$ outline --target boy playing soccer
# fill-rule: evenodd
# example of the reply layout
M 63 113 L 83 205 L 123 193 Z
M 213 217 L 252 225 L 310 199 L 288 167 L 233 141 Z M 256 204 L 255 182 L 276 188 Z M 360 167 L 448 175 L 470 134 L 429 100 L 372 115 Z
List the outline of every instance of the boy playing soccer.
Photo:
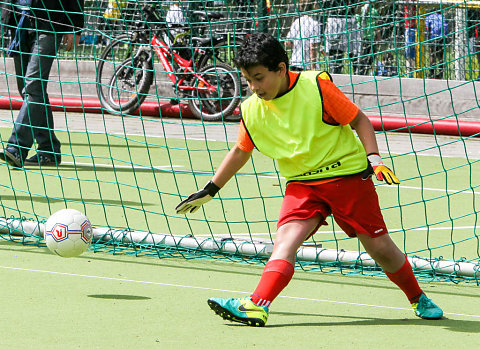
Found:
M 384 180 L 389 184 L 399 184 L 399 180 L 389 168 L 384 165 L 380 156 L 373 128 L 366 115 L 334 85 L 329 74 L 311 71 L 298 73 L 288 71 L 288 56 L 280 43 L 270 35 L 262 33 L 249 35 L 234 61 L 247 81 L 253 95 L 242 103 L 242 119 L 237 143 L 226 156 L 210 182 L 201 190 L 191 195 L 177 206 L 177 213 L 195 212 L 202 205 L 210 200 L 249 159 L 255 147 L 264 154 L 278 161 L 280 173 L 288 180 L 278 222 L 272 255 L 266 264 L 258 286 L 249 298 L 209 298 L 208 303 L 212 310 L 225 319 L 253 326 L 265 326 L 270 304 L 288 284 L 293 276 L 296 253 L 303 242 L 316 232 L 330 214 L 347 235 L 358 238 L 367 252 L 382 268 L 387 276 L 404 292 L 411 303 L 416 315 L 425 319 L 440 319 L 444 313 L 421 290 L 406 257 L 389 237 L 379 206 L 378 199 L 371 177 L 375 173 L 377 180 Z M 354 135 L 352 129 L 356 130 L 358 138 Z

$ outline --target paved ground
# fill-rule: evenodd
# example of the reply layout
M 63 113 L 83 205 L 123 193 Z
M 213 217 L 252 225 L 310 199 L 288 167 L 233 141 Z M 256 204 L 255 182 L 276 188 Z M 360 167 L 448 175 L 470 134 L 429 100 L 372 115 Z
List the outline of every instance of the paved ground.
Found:
M 238 123 L 208 123 L 202 124 L 199 120 L 168 118 L 161 119 L 157 117 L 123 117 L 107 114 L 90 114 L 54 112 L 55 128 L 64 130 L 68 129 L 72 131 L 84 131 L 116 134 L 145 135 L 151 137 L 165 137 L 182 138 L 235 142 L 238 130 Z M 428 135 L 391 133 L 381 133 L 377 135 L 380 151 L 384 153 L 405 153 L 414 151 L 419 155 L 438 155 L 459 157 L 480 158 L 480 138 L 464 139 L 451 136 L 434 136 Z M 0 110 L 0 127 L 12 127 L 12 112 L 5 110 Z M 16 116 L 16 110 L 13 115 Z
M 452 116 L 448 119 L 480 120 L 480 82 L 387 78 L 364 76 L 334 75 L 334 81 L 346 95 L 353 99 L 369 115 L 427 117 L 434 118 Z M 56 128 L 66 129 L 66 124 L 70 130 L 86 130 L 94 132 L 125 133 L 151 136 L 217 140 L 222 141 L 236 141 L 238 124 L 233 123 L 224 125 L 216 123 L 202 124 L 199 120 L 153 117 L 149 118 L 129 117 L 122 117 L 106 114 L 89 114 L 56 112 L 55 117 Z M 388 137 L 379 133 L 378 138 L 382 152 L 402 153 L 414 151 L 420 151 L 419 155 L 438 155 L 441 148 L 442 156 L 454 156 L 465 157 L 466 154 L 478 158 L 480 153 L 478 140 L 463 141 L 457 137 L 400 134 L 388 133 Z M 96 98 L 95 62 L 57 60 L 54 65 L 48 90 L 50 96 L 81 97 Z M 18 95 L 16 87 L 11 59 L 0 60 L 0 83 L 0 95 Z M 155 83 L 159 97 L 155 96 L 156 101 L 168 100 L 173 94 L 164 73 L 158 72 Z M 0 126 L 10 128 L 18 111 L 0 110 Z M 152 98 L 155 91 L 152 86 Z

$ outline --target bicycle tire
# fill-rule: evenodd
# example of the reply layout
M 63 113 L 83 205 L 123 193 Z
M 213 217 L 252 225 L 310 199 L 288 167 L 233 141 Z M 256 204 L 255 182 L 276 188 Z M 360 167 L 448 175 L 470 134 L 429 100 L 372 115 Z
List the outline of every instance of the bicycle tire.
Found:
M 134 49 L 138 48 L 137 43 L 130 41 L 130 37 L 126 35 L 121 35 L 113 40 L 101 54 L 97 68 L 97 75 L 96 79 L 97 85 L 97 94 L 103 109 L 112 114 L 125 113 L 131 113 L 137 109 L 145 99 L 154 78 L 153 69 L 153 64 L 149 58 L 143 58 L 139 68 L 132 68 L 141 74 L 142 79 L 134 83 L 135 90 L 135 94 L 130 96 L 126 102 L 121 102 L 119 97 L 117 102 L 112 98 L 114 91 L 117 91 L 117 95 L 120 95 L 119 91 L 129 93 L 125 89 L 118 86 L 119 80 L 117 76 L 120 70 L 129 64 L 132 66 L 132 53 Z
M 207 48 L 199 59 L 199 65 L 200 69 L 208 65 L 214 65 L 218 63 L 222 63 L 227 64 L 232 67 L 236 67 L 233 61 L 234 57 L 236 57 L 239 48 L 243 45 L 244 39 L 240 37 L 235 37 L 229 40 L 224 38 L 220 39 L 214 44 L 212 48 Z M 239 73 L 241 85 L 241 97 L 243 98 L 247 97 L 251 94 L 248 88 L 248 85 L 246 81 L 243 77 L 238 69 L 235 70 Z
M 205 80 L 216 87 L 216 91 L 212 93 L 198 91 L 199 86 L 204 84 L 197 78 L 192 81 L 191 86 L 196 88 L 192 93 L 191 97 L 188 102 L 188 104 L 194 116 L 203 121 L 214 121 L 225 120 L 232 115 L 240 103 L 241 99 L 240 93 L 241 89 L 239 74 L 235 69 L 228 65 L 223 63 L 214 64 L 203 67 L 198 74 Z
M 210 65 L 218 63 L 222 63 L 227 64 L 232 67 L 235 67 L 233 60 L 236 55 L 238 50 L 242 46 L 244 39 L 235 37 L 230 40 L 224 38 L 220 39 L 211 47 L 207 47 L 204 54 L 200 57 L 198 66 L 201 68 Z
M 101 54 L 97 65 L 96 78 L 97 95 L 98 95 L 102 108 L 109 112 L 114 111 L 107 102 L 106 97 L 106 93 L 104 90 L 108 91 L 108 86 L 112 76 L 112 72 L 111 63 L 117 61 L 122 62 L 126 59 L 131 56 L 131 50 L 128 48 L 130 39 L 127 35 L 121 35 L 115 39 L 111 40 Z M 122 54 L 122 47 L 124 50 L 125 54 Z
M 150 87 L 153 82 L 153 67 L 151 61 L 142 56 L 135 58 L 129 58 L 120 64 L 115 73 L 110 80 L 107 98 L 107 102 L 114 110 L 129 114 L 137 110 L 147 97 Z

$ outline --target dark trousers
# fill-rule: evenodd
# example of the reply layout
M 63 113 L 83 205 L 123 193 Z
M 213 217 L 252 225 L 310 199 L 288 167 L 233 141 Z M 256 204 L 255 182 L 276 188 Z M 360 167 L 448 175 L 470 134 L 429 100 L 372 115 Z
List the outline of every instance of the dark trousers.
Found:
M 329 67 L 329 73 L 336 74 L 340 74 L 343 72 L 344 66 L 348 61 L 344 61 L 344 56 L 345 52 L 341 50 L 331 49 L 330 48 L 329 54 L 330 58 Z
M 11 135 L 8 141 L 9 145 L 18 146 L 24 159 L 36 140 L 37 144 L 37 150 L 52 156 L 52 153 L 60 154 L 60 143 L 53 130 L 54 126 L 53 116 L 47 92 L 47 85 L 52 65 L 62 38 L 61 34 L 32 32 L 28 33 L 28 40 L 20 48 L 20 52 L 14 55 L 14 59 L 18 90 L 23 98 L 23 103 L 18 115 Z
M 444 62 L 444 58 L 445 48 L 444 41 L 442 37 L 440 37 L 431 41 L 430 46 L 430 72 L 429 77 L 436 79 L 443 79 L 443 73 L 445 69 Z
M 379 51 L 378 44 L 374 43 L 370 41 L 366 41 L 362 43 L 361 54 L 360 56 L 354 59 L 354 70 L 355 74 L 360 75 L 367 75 L 370 70 L 373 76 L 375 71 L 374 61 L 375 53 Z

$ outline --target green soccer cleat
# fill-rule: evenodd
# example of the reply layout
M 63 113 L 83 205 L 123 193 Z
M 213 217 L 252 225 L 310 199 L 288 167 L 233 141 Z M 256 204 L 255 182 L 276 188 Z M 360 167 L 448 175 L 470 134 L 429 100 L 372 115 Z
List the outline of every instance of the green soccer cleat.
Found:
M 439 307 L 430 299 L 424 294 L 422 294 L 419 299 L 418 303 L 413 303 L 412 306 L 417 316 L 423 319 L 431 319 L 429 320 L 441 319 L 443 315 L 443 310 Z
M 245 298 L 231 298 L 227 299 L 217 298 L 212 298 L 208 299 L 208 304 L 213 311 L 224 319 L 226 320 L 238 322 L 251 326 L 258 327 L 264 327 L 268 318 L 268 308 L 264 306 L 259 306 L 252 302 L 250 297 Z

